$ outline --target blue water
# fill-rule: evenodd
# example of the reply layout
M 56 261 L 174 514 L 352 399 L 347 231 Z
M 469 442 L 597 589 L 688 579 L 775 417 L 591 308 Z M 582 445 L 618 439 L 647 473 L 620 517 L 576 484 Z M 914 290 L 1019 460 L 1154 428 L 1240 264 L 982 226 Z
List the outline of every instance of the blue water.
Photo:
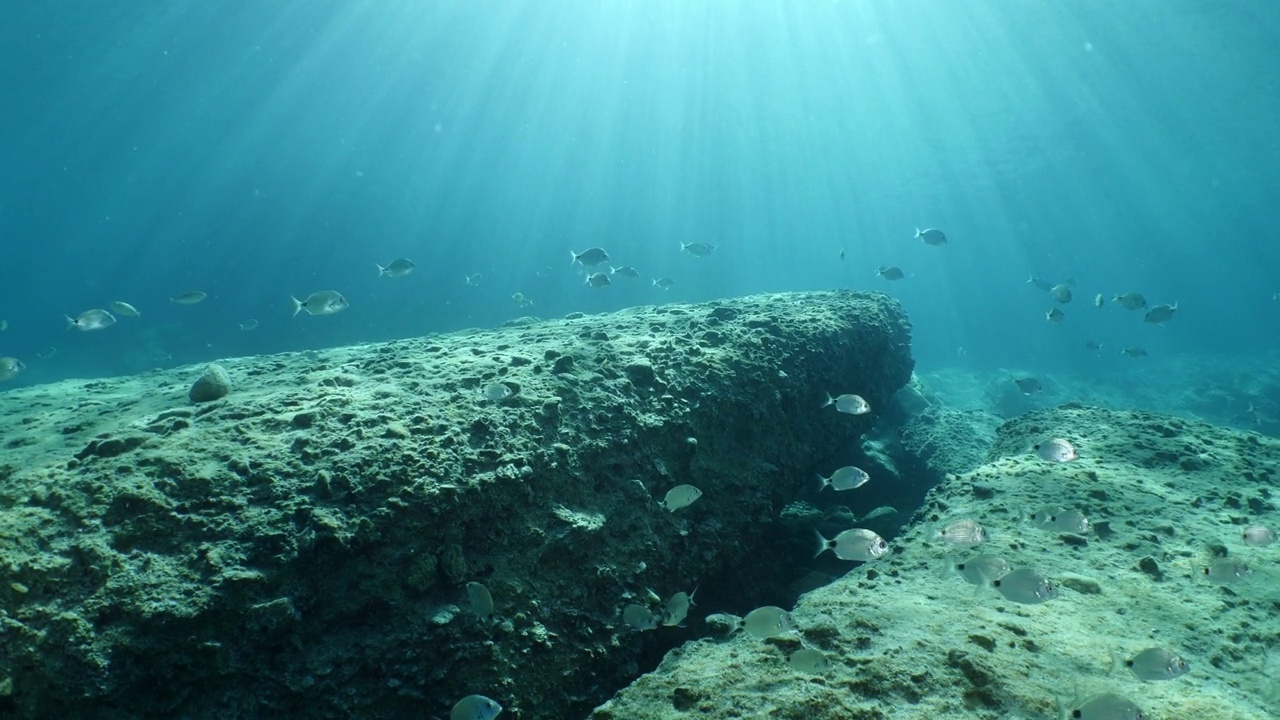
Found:
M 1242 0 L 914 2 L 428 1 L 7 2 L 0 7 L 0 135 L 4 146 L 0 198 L 0 354 L 20 357 L 30 369 L 8 387 L 72 376 L 119 374 L 222 357 L 330 346 L 500 323 L 516 316 L 608 311 L 639 304 L 696 301 L 761 292 L 850 288 L 886 290 L 902 300 L 916 325 L 914 351 L 922 364 L 1075 370 L 1095 361 L 1082 342 L 1102 339 L 1112 365 L 1123 345 L 1143 345 L 1153 356 L 1203 352 L 1257 355 L 1280 346 L 1278 199 L 1280 195 L 1280 4 Z M 568 253 L 597 244 L 644 277 L 593 290 Z M 144 315 L 95 334 L 64 330 L 63 318 L 114 300 L 131 301 Z M 1179 302 L 1179 317 L 1161 329 L 1112 304 L 1098 311 L 1091 298 L 1139 290 L 1153 303 Z M 1030 275 L 1078 281 L 1065 324 L 1044 321 L 1051 302 L 1023 282 Z M 338 289 L 352 304 L 342 315 L 292 318 L 290 296 Z M 404 279 L 379 278 L 374 264 L 409 257 L 418 269 Z M 931 248 L 912 238 L 916 226 L 945 229 L 950 244 Z M 210 293 L 199 306 L 174 306 L 167 298 L 192 289 Z M 877 265 L 900 265 L 909 277 L 892 284 L 873 275 Z M 680 252 L 692 240 L 718 246 L 707 259 Z M 666 293 L 649 284 L 663 275 L 678 283 Z M 510 298 L 517 291 L 535 303 L 522 311 Z M 485 275 L 478 288 L 462 282 L 472 272 Z

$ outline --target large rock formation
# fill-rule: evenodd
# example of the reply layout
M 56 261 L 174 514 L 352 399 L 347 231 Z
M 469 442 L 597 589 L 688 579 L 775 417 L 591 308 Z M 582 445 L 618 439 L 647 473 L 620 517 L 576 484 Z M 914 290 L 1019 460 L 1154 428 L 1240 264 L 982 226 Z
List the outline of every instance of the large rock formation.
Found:
M 186 397 L 191 368 L 95 382 L 65 382 L 6 393 L 0 401 L 4 443 L 0 479 L 0 714 L 31 718 L 244 717 L 444 717 L 453 701 L 472 692 L 492 696 L 508 708 L 504 717 L 583 717 L 683 636 L 679 627 L 636 633 L 619 620 L 622 605 L 703 585 L 695 601 L 772 592 L 795 565 L 769 537 L 781 509 L 823 461 L 856 439 L 874 420 L 820 407 L 827 393 L 857 392 L 880 406 L 910 377 L 909 325 L 897 303 L 884 295 L 844 292 L 756 297 L 694 306 L 669 306 L 343 349 L 222 361 L 237 390 L 226 398 L 192 407 Z M 702 500 L 673 514 L 657 504 L 669 489 L 683 482 L 702 488 Z M 491 621 L 469 611 L 465 585 L 485 583 L 497 605 Z

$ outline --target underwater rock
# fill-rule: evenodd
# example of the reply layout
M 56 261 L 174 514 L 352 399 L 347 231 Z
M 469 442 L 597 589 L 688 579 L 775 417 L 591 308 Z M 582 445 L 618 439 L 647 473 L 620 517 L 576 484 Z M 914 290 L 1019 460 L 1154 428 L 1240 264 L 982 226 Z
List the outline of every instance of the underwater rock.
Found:
M 218 400 L 230 393 L 231 389 L 230 377 L 224 368 L 217 364 L 209 364 L 201 375 L 192 386 L 188 395 L 191 402 L 196 404 Z
M 910 325 L 898 302 L 880 293 L 828 292 L 764 295 L 703 304 L 629 308 L 621 312 L 305 353 L 227 359 L 189 399 L 208 400 L 236 376 L 236 403 L 207 403 L 170 418 L 188 390 L 190 367 L 132 377 L 32 386 L 6 392 L 0 423 L 6 446 L 0 465 L 0 556 L 6 560 L 0 657 L 16 692 L 0 699 L 0 715 L 27 718 L 209 717 L 266 713 L 274 717 L 444 717 L 452 700 L 482 690 L 528 717 L 584 717 L 651 660 L 687 638 L 688 629 L 661 626 L 639 636 L 619 621 L 622 607 L 651 588 L 667 596 L 700 588 L 684 625 L 700 629 L 712 598 L 767 592 L 782 596 L 809 556 L 807 527 L 799 558 L 776 537 L 794 533 L 776 518 L 815 466 L 858 440 L 876 418 L 818 411 L 828 389 L 858 393 L 879 408 L 911 377 Z M 469 582 L 483 582 L 500 599 L 491 624 L 457 621 Z M 694 484 L 705 496 L 674 515 L 658 503 L 679 484 Z M 495 383 L 519 390 L 499 403 L 485 399 L 481 389 Z M 713 348 L 696 341 L 711 326 L 720 338 Z M 13 582 L 32 591 L 9 593 Z

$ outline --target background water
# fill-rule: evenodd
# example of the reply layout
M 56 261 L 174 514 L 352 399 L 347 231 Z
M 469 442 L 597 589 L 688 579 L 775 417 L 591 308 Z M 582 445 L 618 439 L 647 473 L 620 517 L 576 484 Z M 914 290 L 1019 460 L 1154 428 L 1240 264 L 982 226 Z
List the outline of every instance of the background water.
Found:
M 1248 0 L 901 2 L 492 1 L 458 0 L 139 2 L 4 3 L 0 8 L 0 134 L 4 145 L 0 190 L 0 355 L 18 355 L 30 369 L 11 385 L 494 324 L 520 315 L 607 311 L 644 303 L 696 301 L 760 292 L 848 287 L 891 291 L 912 314 L 920 366 L 1138 372 L 1116 348 L 1141 344 L 1155 357 L 1204 352 L 1257 358 L 1280 345 L 1279 220 L 1280 4 Z M 644 277 L 592 290 L 568 253 L 596 244 Z M 1138 289 L 1153 303 L 1178 301 L 1180 316 L 1161 329 L 1112 304 L 1098 311 L 1092 296 Z M 62 317 L 118 299 L 137 305 L 144 315 L 99 333 L 66 332 Z M 1063 325 L 1045 322 L 1048 299 L 1024 283 L 1028 274 L 1079 281 Z M 342 291 L 352 307 L 338 316 L 292 318 L 289 297 L 324 289 Z M 410 277 L 379 279 L 375 265 L 403 256 L 418 263 Z M 943 228 L 951 243 L 931 248 L 912 238 L 916 226 Z M 196 288 L 211 295 L 199 306 L 174 306 L 166 298 Z M 878 265 L 901 265 L 908 278 L 893 285 L 873 275 Z M 681 241 L 717 245 L 708 259 L 680 252 Z M 1107 343 L 1097 357 L 1082 349 L 1086 338 Z M 649 285 L 662 275 L 678 282 L 668 293 Z M 517 291 L 536 303 L 522 311 L 509 298 Z M 478 288 L 462 282 L 471 272 L 485 275 Z M 237 325 L 251 317 L 262 326 L 244 333 Z

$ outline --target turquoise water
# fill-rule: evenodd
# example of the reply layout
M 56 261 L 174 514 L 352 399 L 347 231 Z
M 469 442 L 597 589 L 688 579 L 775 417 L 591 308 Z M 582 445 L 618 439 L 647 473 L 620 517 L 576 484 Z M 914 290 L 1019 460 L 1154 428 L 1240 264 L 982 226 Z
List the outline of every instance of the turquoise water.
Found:
M 694 301 L 759 292 L 845 287 L 888 290 L 901 299 L 916 323 L 915 353 L 925 368 L 956 364 L 1078 370 L 1097 366 L 1083 341 L 1103 340 L 1106 366 L 1120 366 L 1119 346 L 1141 345 L 1155 358 L 1200 351 L 1257 356 L 1280 345 L 1275 201 L 1280 184 L 1279 4 L 1241 1 L 767 2 L 460 2 L 232 2 L 10 3 L 0 9 L 0 75 L 6 172 L 0 174 L 0 319 L 0 354 L 23 358 L 29 370 L 9 385 L 133 371 L 188 362 L 498 324 L 517 315 L 606 311 L 644 303 Z M 597 244 L 643 277 L 590 289 L 568 254 Z M 1179 317 L 1161 329 L 1111 303 L 1098 311 L 1090 299 L 1130 290 L 1179 307 Z M 66 332 L 62 316 L 125 299 L 144 313 L 99 333 Z M 327 289 L 343 292 L 352 306 L 338 316 L 292 318 L 289 297 Z M 1024 283 L 1028 275 L 1078 281 L 1063 324 L 1045 322 L 1051 301 Z M 375 267 L 401 256 L 418 264 L 407 278 L 379 278 Z M 943 228 L 950 242 L 934 248 L 912 239 L 916 226 Z M 166 299 L 191 289 L 210 293 L 200 305 L 176 306 Z M 908 277 L 894 284 L 873 275 L 878 265 L 900 265 Z M 692 240 L 716 245 L 712 256 L 696 259 L 679 248 Z M 649 282 L 666 275 L 677 285 L 664 293 Z M 535 303 L 522 310 L 510 298 L 518 291 Z

